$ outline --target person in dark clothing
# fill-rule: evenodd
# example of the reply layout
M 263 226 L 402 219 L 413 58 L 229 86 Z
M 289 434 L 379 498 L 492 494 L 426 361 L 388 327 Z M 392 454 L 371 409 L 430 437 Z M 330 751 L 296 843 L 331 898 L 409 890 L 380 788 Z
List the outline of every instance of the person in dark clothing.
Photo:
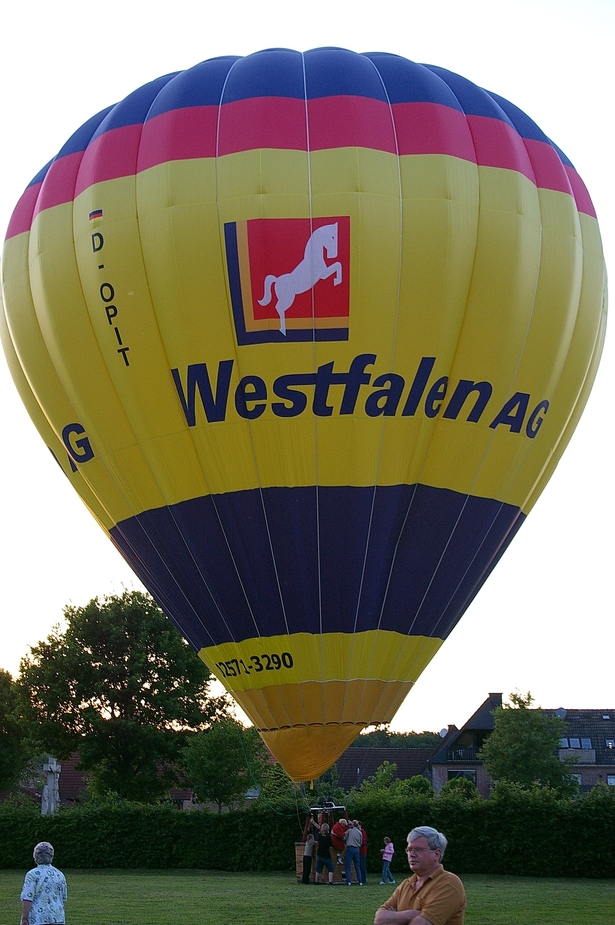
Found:
M 321 827 L 318 839 L 316 862 L 316 867 L 315 882 L 319 883 L 319 877 L 323 870 L 323 867 L 327 866 L 328 874 L 328 883 L 332 885 L 334 868 L 330 853 L 332 845 L 328 823 L 323 823 Z

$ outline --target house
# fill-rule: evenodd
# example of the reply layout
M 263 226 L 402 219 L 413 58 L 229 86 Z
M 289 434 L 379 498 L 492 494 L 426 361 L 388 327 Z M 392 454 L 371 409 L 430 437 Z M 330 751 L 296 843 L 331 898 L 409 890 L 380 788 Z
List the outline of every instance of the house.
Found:
M 578 781 L 581 792 L 586 792 L 599 783 L 605 783 L 615 787 L 615 710 L 575 709 L 567 710 L 562 708 L 557 710 L 545 710 L 544 712 L 557 715 L 566 722 L 566 734 L 560 741 L 559 758 L 563 759 L 571 757 L 577 760 L 572 775 Z
M 425 748 L 376 748 L 351 746 L 341 755 L 336 764 L 337 768 L 339 786 L 348 792 L 352 787 L 358 788 L 363 781 L 373 776 L 378 768 L 386 761 L 397 766 L 393 774 L 393 779 L 407 779 L 419 775 L 429 778 L 428 765 L 428 759 L 434 751 L 433 747 Z
M 460 777 L 468 779 L 474 783 L 482 796 L 487 798 L 491 790 L 491 782 L 477 754 L 494 727 L 494 710 L 502 704 L 502 693 L 490 693 L 487 699 L 460 729 L 453 725 L 449 725 L 447 733 L 429 759 L 429 777 L 437 794 L 449 780 Z
M 584 709 L 570 710 L 560 708 L 543 710 L 546 714 L 559 716 L 566 724 L 566 735 L 560 740 L 559 759 L 572 757 L 578 760 L 573 775 L 578 781 L 582 794 L 601 782 L 615 786 L 615 710 Z M 449 780 L 458 777 L 467 778 L 473 782 L 482 796 L 488 797 L 491 790 L 492 784 L 478 756 L 481 746 L 494 728 L 494 710 L 502 704 L 502 693 L 492 693 L 460 730 L 450 725 L 447 734 L 431 756 L 428 763 L 430 777 L 434 790 L 438 793 Z

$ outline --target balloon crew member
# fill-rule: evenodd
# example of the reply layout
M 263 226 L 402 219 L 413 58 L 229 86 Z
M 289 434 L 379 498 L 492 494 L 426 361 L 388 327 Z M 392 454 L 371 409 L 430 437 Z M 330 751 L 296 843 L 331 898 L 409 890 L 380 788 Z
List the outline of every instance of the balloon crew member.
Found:
M 359 821 L 358 824 L 362 834 L 362 842 L 359 851 L 359 857 L 361 876 L 361 881 L 363 885 L 367 885 L 367 862 L 368 842 L 367 833 Z
M 360 849 L 362 842 L 362 831 L 357 820 L 353 820 L 352 824 L 348 826 L 345 839 L 346 845 L 346 853 L 345 866 L 346 882 L 350 887 L 352 876 L 352 869 L 353 863 L 355 869 L 358 885 L 362 886 L 362 879 L 360 869 Z
M 340 866 L 344 861 L 345 843 L 345 837 L 348 825 L 348 820 L 344 817 L 342 817 L 334 824 L 331 830 L 331 838 L 333 847 L 337 853 L 337 862 Z
M 328 823 L 323 823 L 320 830 L 317 847 L 315 883 L 319 883 L 319 877 L 325 866 L 328 871 L 328 882 L 331 886 L 333 879 L 334 866 L 330 853 L 332 845 L 329 827 Z
M 303 858 L 302 884 L 309 884 L 314 852 L 317 844 L 314 834 L 310 831 L 307 836 L 304 848 Z

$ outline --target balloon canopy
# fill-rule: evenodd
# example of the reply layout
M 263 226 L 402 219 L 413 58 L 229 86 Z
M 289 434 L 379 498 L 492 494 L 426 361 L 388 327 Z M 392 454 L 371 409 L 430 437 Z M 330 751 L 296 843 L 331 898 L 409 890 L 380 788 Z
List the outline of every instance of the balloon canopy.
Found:
M 546 484 L 578 421 L 594 379 L 604 335 L 607 285 L 599 232 L 590 197 L 571 163 L 526 115 L 510 103 L 439 67 L 420 65 L 393 55 L 324 48 L 303 53 L 275 48 L 242 58 L 220 57 L 150 82 L 82 126 L 27 188 L 12 217 L 3 256 L 4 345 L 17 387 L 40 433 L 91 512 L 176 626 L 240 704 L 293 780 L 307 780 L 324 773 L 366 725 L 388 722 L 488 576 Z

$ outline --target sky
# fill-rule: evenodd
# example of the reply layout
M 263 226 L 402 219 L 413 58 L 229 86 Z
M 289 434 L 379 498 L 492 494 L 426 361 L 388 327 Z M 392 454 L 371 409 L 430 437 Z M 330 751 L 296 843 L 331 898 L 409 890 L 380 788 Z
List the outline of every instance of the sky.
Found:
M 615 264 L 614 136 L 612 55 L 615 36 L 615 4 L 610 0 L 464 0 L 364 2 L 360 0 L 312 0 L 308 5 L 266 0 L 236 0 L 232 4 L 178 0 L 163 5 L 139 0 L 107 0 L 92 4 L 80 0 L 30 1 L 6 9 L 2 16 L 0 188 L 0 229 L 4 232 L 16 202 L 29 181 L 87 118 L 155 77 L 225 54 L 243 55 L 269 47 L 309 48 L 338 45 L 358 52 L 387 51 L 454 71 L 523 108 L 570 158 L 587 185 L 600 221 L 607 266 L 613 276 Z M 401 730 L 439 730 L 454 722 L 459 727 L 492 692 L 530 691 L 541 707 L 615 708 L 613 655 L 615 651 L 613 438 L 614 336 L 609 330 L 601 367 L 583 418 L 552 479 L 503 559 L 398 712 L 390 728 Z M 0 354 L 0 481 L 3 496 L 0 560 L 0 666 L 16 674 L 20 659 L 60 621 L 66 604 L 83 605 L 92 598 L 141 586 L 84 507 L 32 426 Z

